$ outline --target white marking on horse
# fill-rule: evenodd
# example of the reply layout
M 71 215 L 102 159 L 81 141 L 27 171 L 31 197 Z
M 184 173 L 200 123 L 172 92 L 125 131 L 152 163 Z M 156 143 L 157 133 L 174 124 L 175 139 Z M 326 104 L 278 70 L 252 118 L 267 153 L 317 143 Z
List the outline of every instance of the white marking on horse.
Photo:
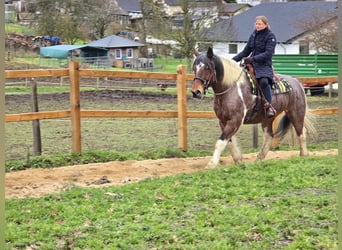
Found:
M 196 65 L 196 74 L 199 70 L 200 72 L 200 68 L 201 69 L 206 66 L 205 65 L 205 64 L 201 62 L 200 63 Z
M 241 87 L 242 82 L 237 82 L 237 89 L 238 95 L 240 98 L 242 102 L 243 106 L 243 118 L 241 124 L 242 126 L 243 124 L 243 122 L 246 116 L 248 109 L 245 103 L 242 92 Z
M 220 156 L 223 151 L 225 148 L 228 142 L 225 138 L 225 140 L 218 139 L 215 145 L 215 150 L 211 159 L 207 165 L 206 168 L 213 168 L 217 166 L 219 162 Z

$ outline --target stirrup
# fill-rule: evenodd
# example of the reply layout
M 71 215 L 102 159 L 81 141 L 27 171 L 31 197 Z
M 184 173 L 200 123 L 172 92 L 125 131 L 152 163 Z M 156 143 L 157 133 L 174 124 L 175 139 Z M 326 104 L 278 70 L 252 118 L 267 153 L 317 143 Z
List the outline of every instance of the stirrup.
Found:
M 266 112 L 266 117 L 268 118 L 272 118 L 276 115 L 276 111 L 275 113 L 274 108 L 269 107 Z
M 265 112 L 265 116 L 268 118 L 273 118 L 276 114 L 277 113 L 275 109 L 269 102 L 265 101 L 264 106 Z

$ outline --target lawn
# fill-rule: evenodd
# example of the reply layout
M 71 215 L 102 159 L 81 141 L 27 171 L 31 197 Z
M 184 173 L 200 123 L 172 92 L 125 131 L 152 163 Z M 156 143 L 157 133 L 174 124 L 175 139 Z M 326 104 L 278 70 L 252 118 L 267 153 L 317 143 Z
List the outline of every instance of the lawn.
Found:
M 60 193 L 38 198 L 12 199 L 6 201 L 6 249 L 225 249 L 337 249 L 337 156 L 330 157 L 295 157 L 281 161 L 273 160 L 230 166 L 223 166 L 213 170 L 154 179 L 146 179 L 140 182 L 120 186 L 97 189 L 73 187 Z

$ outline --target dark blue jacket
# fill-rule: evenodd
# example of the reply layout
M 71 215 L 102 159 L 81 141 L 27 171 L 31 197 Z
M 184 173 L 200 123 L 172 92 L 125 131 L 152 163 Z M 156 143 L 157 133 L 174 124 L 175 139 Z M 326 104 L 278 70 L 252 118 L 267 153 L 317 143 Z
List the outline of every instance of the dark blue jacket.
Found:
M 243 58 L 249 56 L 249 55 L 253 57 L 253 64 L 256 78 L 266 77 L 273 78 L 272 59 L 272 55 L 274 54 L 276 43 L 276 38 L 273 32 L 266 28 L 260 31 L 254 31 L 251 35 L 246 45 L 242 51 L 232 59 L 238 62 Z

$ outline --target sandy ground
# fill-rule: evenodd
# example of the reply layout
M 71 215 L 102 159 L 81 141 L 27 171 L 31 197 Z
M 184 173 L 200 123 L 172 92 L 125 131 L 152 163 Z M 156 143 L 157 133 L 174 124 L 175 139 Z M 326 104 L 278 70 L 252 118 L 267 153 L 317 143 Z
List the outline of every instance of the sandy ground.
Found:
M 12 198 L 37 197 L 58 192 L 74 186 L 89 187 L 100 187 L 117 185 L 121 185 L 132 182 L 137 182 L 147 178 L 153 178 L 173 175 L 181 173 L 190 173 L 203 170 L 210 157 L 198 157 L 194 158 L 179 158 L 152 160 L 136 161 L 115 161 L 104 163 L 78 165 L 48 169 L 32 169 L 8 173 L 5 176 L 5 198 Z M 270 151 L 265 159 L 285 159 L 294 156 L 298 156 L 298 151 Z M 332 149 L 330 150 L 310 152 L 310 155 L 324 156 L 325 155 L 338 155 L 338 149 Z M 253 162 L 256 158 L 256 153 L 242 155 L 244 162 Z M 233 162 L 231 157 L 222 157 L 220 165 L 231 165 Z

